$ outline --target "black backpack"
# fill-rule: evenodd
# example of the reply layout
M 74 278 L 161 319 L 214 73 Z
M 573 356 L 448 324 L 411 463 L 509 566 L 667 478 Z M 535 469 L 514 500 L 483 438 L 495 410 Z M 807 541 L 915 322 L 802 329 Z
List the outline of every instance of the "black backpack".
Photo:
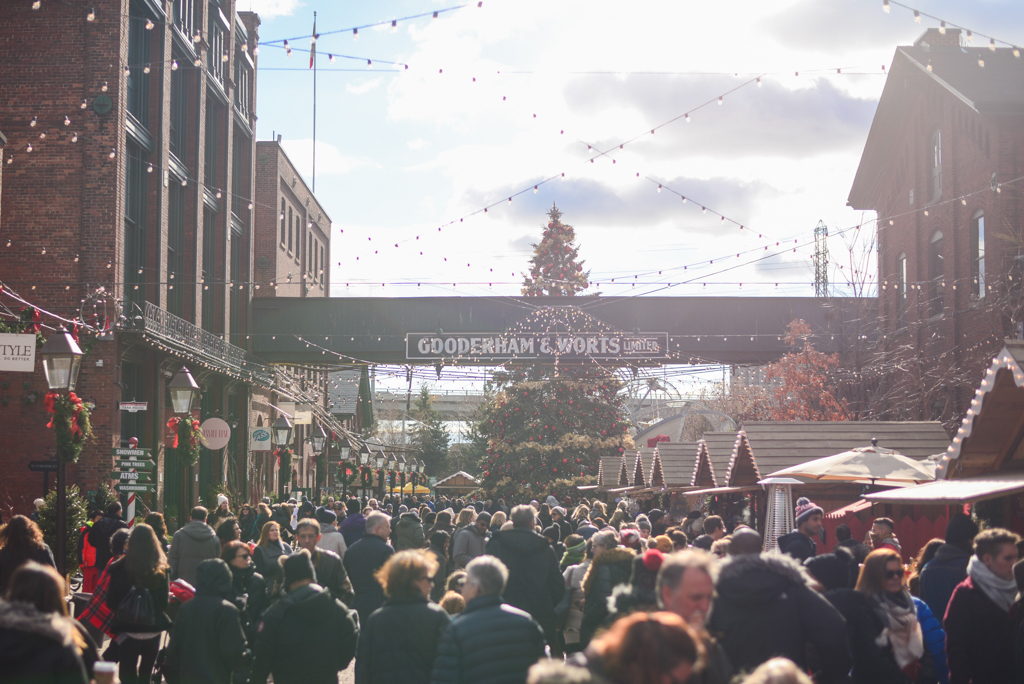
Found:
M 146 628 L 154 628 L 157 623 L 157 614 L 150 589 L 134 584 L 128 593 L 119 605 L 115 613 L 115 620 L 125 626 L 142 628 L 138 631 L 146 631 Z M 125 631 L 132 631 L 130 628 Z

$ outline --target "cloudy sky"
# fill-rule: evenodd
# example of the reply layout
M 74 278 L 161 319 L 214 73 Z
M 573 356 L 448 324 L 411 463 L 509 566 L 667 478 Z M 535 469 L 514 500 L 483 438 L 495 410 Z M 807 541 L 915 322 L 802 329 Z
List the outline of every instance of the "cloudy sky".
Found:
M 516 295 L 548 208 L 555 202 L 577 233 L 581 256 L 603 295 L 813 294 L 813 229 L 820 219 L 834 232 L 872 219 L 846 207 L 846 200 L 893 52 L 938 22 L 896 5 L 886 14 L 880 0 L 637 0 L 489 0 L 431 18 L 429 13 L 459 4 L 448 0 L 383 0 L 355 3 L 333 0 L 238 0 L 262 15 L 258 81 L 258 138 L 282 134 L 285 148 L 309 181 L 311 176 L 313 79 L 307 53 L 314 10 L 318 12 L 317 194 L 332 218 L 333 296 Z M 1011 42 L 1024 43 L 1019 0 L 919 0 L 908 3 L 924 12 Z M 852 267 L 872 273 L 870 231 L 853 231 L 830 240 L 833 261 L 845 265 L 832 279 L 842 284 Z M 274 40 L 286 38 L 294 50 L 289 58 Z M 385 21 L 386 26 L 361 29 L 356 40 L 350 28 Z M 390 24 L 390 20 L 425 13 L 425 17 Z

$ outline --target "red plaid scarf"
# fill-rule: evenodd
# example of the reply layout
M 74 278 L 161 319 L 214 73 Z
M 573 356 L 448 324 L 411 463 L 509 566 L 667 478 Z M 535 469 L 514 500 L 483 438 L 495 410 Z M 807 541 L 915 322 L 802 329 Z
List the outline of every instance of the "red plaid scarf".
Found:
M 100 576 L 89 602 L 77 620 L 90 624 L 103 632 L 113 639 L 117 634 L 111 629 L 115 613 L 107 606 L 107 601 L 110 579 L 108 571 L 109 563 Z

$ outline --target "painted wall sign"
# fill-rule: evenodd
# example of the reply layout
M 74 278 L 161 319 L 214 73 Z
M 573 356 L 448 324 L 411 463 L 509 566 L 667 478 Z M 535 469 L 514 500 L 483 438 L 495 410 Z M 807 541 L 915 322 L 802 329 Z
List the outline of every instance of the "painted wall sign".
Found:
M 212 417 L 205 420 L 200 427 L 200 432 L 202 433 L 204 446 L 209 449 L 215 451 L 225 447 L 229 443 L 231 435 L 231 428 L 223 419 Z
M 0 371 L 26 372 L 30 373 L 34 371 L 36 344 L 36 337 L 32 334 L 12 334 L 2 333 L 0 337 Z
M 406 358 L 410 360 L 443 360 L 455 358 L 486 361 L 523 360 L 577 361 L 598 360 L 624 360 L 651 361 L 668 359 L 668 333 L 617 334 L 613 333 L 528 333 L 519 334 L 499 333 L 440 334 L 432 333 L 410 333 L 406 335 Z

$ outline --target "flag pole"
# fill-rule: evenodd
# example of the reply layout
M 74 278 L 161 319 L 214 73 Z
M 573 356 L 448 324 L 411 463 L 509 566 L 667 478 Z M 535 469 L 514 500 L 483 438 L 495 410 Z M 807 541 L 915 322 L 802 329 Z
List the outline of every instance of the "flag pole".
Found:
M 315 29 L 317 12 L 314 10 L 314 29 L 313 33 L 314 43 L 313 53 L 312 51 L 314 77 L 313 82 L 313 140 L 312 163 L 312 189 L 315 195 L 315 165 L 316 153 L 315 149 L 316 137 L 316 77 L 317 73 L 315 55 L 315 45 L 316 33 Z

